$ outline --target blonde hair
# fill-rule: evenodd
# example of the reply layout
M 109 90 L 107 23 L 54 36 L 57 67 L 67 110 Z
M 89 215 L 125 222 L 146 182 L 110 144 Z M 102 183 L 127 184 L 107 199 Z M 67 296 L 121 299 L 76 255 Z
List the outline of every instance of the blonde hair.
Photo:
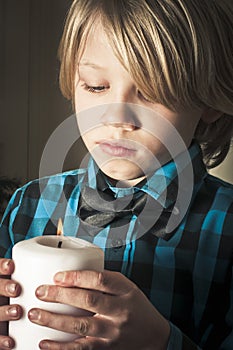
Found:
M 221 163 L 228 152 L 233 134 L 233 69 L 232 65 L 233 47 L 233 3 L 227 0 L 115 0 L 75 0 L 72 5 L 68 14 L 59 52 L 61 62 L 60 77 L 60 87 L 65 97 L 72 100 L 74 96 L 74 82 L 77 65 L 88 35 L 96 21 L 100 21 L 108 37 L 110 45 L 114 50 L 117 57 L 131 75 L 144 96 L 152 102 L 160 103 L 175 111 L 179 107 L 191 107 L 212 108 L 225 114 L 214 123 L 206 124 L 201 120 L 196 130 L 195 137 L 202 147 L 204 159 L 208 167 L 213 167 Z

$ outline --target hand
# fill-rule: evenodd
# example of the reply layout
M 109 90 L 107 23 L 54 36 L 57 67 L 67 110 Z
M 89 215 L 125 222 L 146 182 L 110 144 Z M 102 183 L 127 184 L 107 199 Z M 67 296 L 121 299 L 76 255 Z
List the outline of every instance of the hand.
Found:
M 32 322 L 45 326 L 71 333 L 77 334 L 80 338 L 71 343 L 60 343 L 47 340 L 40 341 L 40 349 L 46 349 L 57 350 L 62 348 L 64 350 L 102 350 L 106 349 L 113 350 L 120 350 L 124 349 L 131 350 L 159 350 L 166 349 L 170 331 L 169 323 L 159 313 L 153 306 L 142 292 L 133 283 L 120 273 L 107 271 L 100 273 L 93 271 L 70 271 L 66 272 L 55 274 L 55 285 L 40 286 L 36 292 L 38 298 L 44 301 L 54 302 L 67 304 L 93 312 L 96 315 L 89 317 L 74 317 L 65 315 L 61 315 L 38 309 L 33 309 L 29 311 L 29 318 Z
M 15 281 L 9 279 L 9 276 L 13 273 L 14 269 L 14 262 L 9 259 L 0 259 L 0 306 L 0 349 L 12 349 L 14 346 L 14 340 L 7 336 L 7 321 L 11 321 L 19 319 L 22 315 L 22 308 L 18 305 L 9 305 L 9 297 L 13 298 L 19 296 L 21 289 L 18 283 L 14 282 Z

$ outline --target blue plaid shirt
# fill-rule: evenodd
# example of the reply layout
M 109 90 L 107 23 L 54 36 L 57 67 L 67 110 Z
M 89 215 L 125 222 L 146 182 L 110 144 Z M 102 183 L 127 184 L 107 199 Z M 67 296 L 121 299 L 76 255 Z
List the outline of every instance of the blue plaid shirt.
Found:
M 182 350 L 189 349 L 233 349 L 233 280 L 232 275 L 233 241 L 233 186 L 226 183 L 208 174 L 203 164 L 201 150 L 197 144 L 193 143 L 189 150 L 190 157 L 193 168 L 194 182 L 191 203 L 186 209 L 185 216 L 171 234 L 160 238 L 150 230 L 137 239 L 132 239 L 137 229 L 137 217 L 132 216 L 127 229 L 124 242 L 111 235 L 111 223 L 94 234 L 81 229 L 81 237 L 102 247 L 105 252 L 105 264 L 107 269 L 120 271 L 139 286 L 158 310 L 170 321 L 171 331 L 168 349 Z M 39 235 L 56 234 L 58 218 L 63 218 L 65 235 L 80 236 L 80 219 L 78 213 L 80 193 L 83 184 L 96 188 L 96 165 L 91 159 L 88 168 L 71 171 L 33 181 L 18 189 L 13 196 L 3 217 L 0 229 L 0 257 L 11 257 L 11 249 L 16 242 Z M 172 191 L 167 190 L 177 181 L 179 174 L 175 162 L 171 161 L 155 172 L 140 189 L 136 187 L 129 189 L 110 188 L 120 198 L 130 191 L 136 192 L 141 189 L 162 204 L 165 208 L 175 201 Z M 112 187 L 103 176 L 103 187 Z M 163 198 L 166 190 L 169 198 Z

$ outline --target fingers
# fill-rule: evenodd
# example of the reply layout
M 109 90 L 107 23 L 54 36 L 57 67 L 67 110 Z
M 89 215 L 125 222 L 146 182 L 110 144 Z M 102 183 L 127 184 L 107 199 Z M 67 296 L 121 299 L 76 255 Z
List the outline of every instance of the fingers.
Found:
M 10 297 L 16 297 L 20 295 L 21 289 L 20 285 L 16 282 L 12 280 L 4 279 L 0 279 L 0 295 Z
M 108 315 L 116 314 L 120 312 L 123 300 L 122 296 L 118 297 L 100 292 L 96 291 L 76 288 L 66 288 L 58 286 L 48 285 L 44 285 L 39 287 L 36 291 L 36 296 L 40 299 L 44 301 L 50 302 L 54 302 L 71 305 L 72 306 L 90 311 L 90 312 Z
M 14 269 L 14 264 L 13 260 L 9 259 L 0 259 L 0 274 L 3 275 L 11 275 L 13 273 Z
M 107 315 L 116 315 L 120 312 L 122 304 L 124 304 L 126 295 L 137 289 L 135 285 L 120 273 L 108 271 L 101 272 L 91 271 L 68 271 L 63 273 L 59 273 L 55 275 L 55 281 L 62 279 L 61 283 L 64 287 L 48 285 L 41 286 L 37 289 L 36 294 L 38 298 L 44 301 L 63 303 L 79 308 L 81 308 L 96 313 Z M 74 287 L 72 288 L 66 288 L 68 287 Z
M 7 321 L 11 321 L 18 320 L 22 315 L 22 308 L 18 305 L 8 305 L 8 297 L 17 297 L 20 293 L 21 289 L 19 285 L 15 282 L 6 278 L 14 272 L 14 262 L 9 259 L 0 259 L 0 274 L 3 278 L 0 278 L 0 305 L 5 305 L 0 307 L 0 334 L 7 334 Z M 0 336 L 0 349 L 4 350 L 5 349 L 13 349 L 15 345 L 14 340 L 9 337 L 5 336 Z
M 18 305 L 6 305 L 1 307 L 0 308 L 0 334 L 4 334 L 6 335 L 8 333 L 7 328 L 7 322 L 3 322 L 6 321 L 11 321 L 18 320 L 22 315 L 22 308 Z M 13 349 L 15 345 L 14 340 L 9 337 L 5 336 L 0 336 L 0 348 L 1 350 L 8 349 Z
M 8 337 L 0 336 L 0 349 L 2 350 L 6 350 L 13 349 L 15 345 L 15 344 L 14 340 Z
M 71 343 L 57 343 L 49 340 L 41 341 L 39 345 L 40 349 L 49 350 L 100 350 L 111 349 L 106 341 L 104 340 L 93 338 L 83 338 Z
M 75 317 L 67 315 L 60 315 L 47 311 L 39 309 L 31 309 L 28 314 L 29 319 L 34 323 L 61 331 L 69 333 L 75 334 L 79 337 L 84 337 L 88 336 L 93 337 L 104 338 L 106 339 L 112 337 L 114 332 L 113 330 L 114 328 L 112 322 L 100 316 L 82 317 Z
M 0 275 L 2 275 L 2 278 L 0 278 L 0 295 L 8 297 L 16 297 L 20 295 L 21 289 L 20 285 L 14 281 L 7 279 L 7 276 L 11 275 L 14 271 L 14 264 L 13 260 L 7 259 L 0 259 Z
M 11 321 L 20 319 L 23 313 L 22 308 L 18 305 L 6 305 L 0 307 L 0 322 L 7 321 Z
M 114 272 L 106 270 L 102 272 L 90 271 L 70 271 L 60 272 L 55 275 L 54 279 L 55 283 L 67 287 L 76 287 L 88 289 L 96 290 L 114 295 L 120 295 L 128 293 L 133 288 L 137 287 L 128 279 L 119 272 Z

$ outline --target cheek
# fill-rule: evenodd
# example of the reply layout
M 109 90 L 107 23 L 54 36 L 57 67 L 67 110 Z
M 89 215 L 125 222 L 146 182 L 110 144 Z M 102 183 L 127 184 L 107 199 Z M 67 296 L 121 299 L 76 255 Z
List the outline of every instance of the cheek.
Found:
M 97 141 L 101 139 L 101 134 L 103 138 L 103 132 L 101 132 L 100 128 L 97 127 L 88 131 L 86 129 L 83 133 L 81 129 L 80 131 L 83 141 L 88 149 L 89 151 L 96 147 L 96 141 Z
M 81 87 L 77 87 L 75 93 L 75 109 L 76 113 L 79 113 L 89 108 L 90 108 L 91 105 L 88 96 L 87 92 L 82 89 Z
M 178 154 L 184 151 L 189 144 L 192 138 L 195 129 L 193 124 L 188 126 L 185 118 L 176 117 L 172 116 L 172 118 L 158 117 L 153 125 L 151 124 L 150 132 L 152 136 L 151 141 L 151 146 L 148 144 L 152 152 L 156 155 L 161 158 L 161 162 L 164 162 L 168 160 L 168 153 L 172 154 L 174 158 Z
M 92 133 L 88 132 L 84 132 L 84 133 L 81 131 L 80 131 L 83 141 L 87 147 L 89 149 L 93 143 L 93 138 Z
M 170 154 L 167 149 L 166 144 L 164 144 L 160 139 L 153 137 L 148 138 L 148 142 L 144 145 L 145 147 L 149 152 L 145 152 L 143 156 L 142 161 L 149 162 L 156 164 L 156 168 L 158 168 L 158 164 L 162 165 L 167 162 L 170 158 Z
M 103 128 L 102 116 L 106 113 L 106 104 L 96 105 L 95 103 L 92 107 L 89 103 L 87 107 L 82 101 L 82 105 L 75 108 L 77 121 L 78 125 L 80 131 L 83 135 L 90 132 L 94 134 L 94 133 L 98 134 L 101 127 Z
M 83 88 L 79 87 L 76 89 L 74 101 L 75 101 L 75 109 L 76 113 L 81 113 L 86 111 L 87 110 L 88 110 L 96 109 L 100 111 L 103 109 L 100 107 L 104 103 L 100 102 L 99 95 L 98 93 L 93 93 L 83 90 Z

